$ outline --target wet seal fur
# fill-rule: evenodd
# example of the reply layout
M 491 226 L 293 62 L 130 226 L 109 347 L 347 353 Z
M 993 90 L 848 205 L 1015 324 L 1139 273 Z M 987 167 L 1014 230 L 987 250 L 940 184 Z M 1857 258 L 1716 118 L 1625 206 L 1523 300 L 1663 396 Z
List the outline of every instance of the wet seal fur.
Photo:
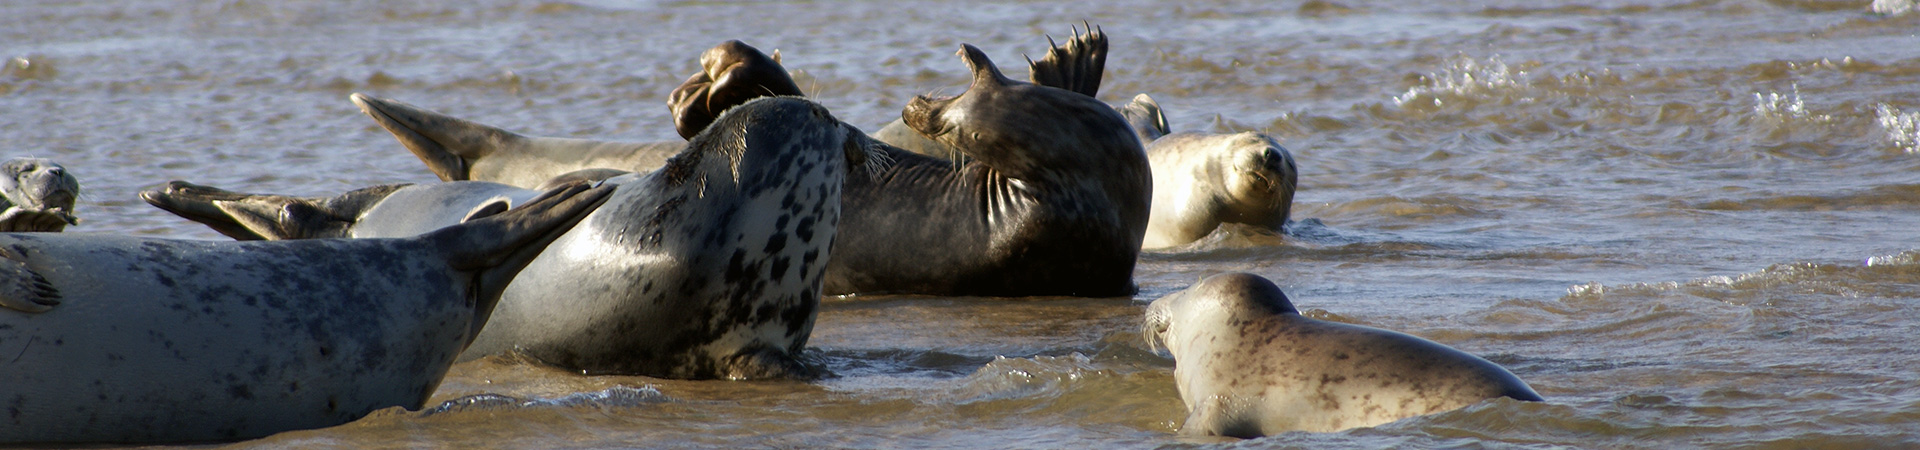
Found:
M 22 157 L 9 160 L 0 165 L 0 232 L 59 232 L 69 225 L 78 224 L 78 218 L 73 214 L 80 188 L 77 179 L 62 166 L 48 159 Z
M 339 425 L 386 407 L 419 408 L 478 329 L 514 275 L 557 236 L 607 198 L 609 189 L 575 185 L 514 211 L 410 239 L 332 239 L 277 242 L 208 242 L 97 235 L 25 233 L 0 234 L 0 333 L 0 444 L 205 442 L 255 438 L 282 431 Z
M 1279 232 L 1287 221 L 1297 186 L 1298 170 L 1293 155 L 1268 135 L 1252 132 L 1224 134 L 1188 132 L 1170 133 L 1158 104 L 1144 93 L 1120 108 L 1144 143 L 1152 169 L 1155 189 L 1151 215 L 1143 244 L 1148 249 L 1178 246 L 1203 238 L 1224 223 L 1240 223 Z
M 796 359 L 808 339 L 819 302 L 822 275 L 841 220 L 842 185 L 854 168 L 884 160 L 880 144 L 810 101 L 795 97 L 763 97 L 726 111 L 656 172 L 609 178 L 606 183 L 621 186 L 607 204 L 554 243 L 507 288 L 500 306 L 462 360 L 514 350 L 553 365 L 594 373 L 622 373 L 674 378 L 740 378 L 809 377 L 813 372 Z M 355 216 L 359 222 L 344 232 L 364 237 L 368 223 L 390 222 L 389 213 L 437 218 L 407 222 L 420 226 L 486 211 L 494 196 L 513 197 L 494 183 L 452 182 L 396 190 Z M 415 191 L 459 191 L 482 189 L 485 195 L 408 195 Z M 421 232 L 397 227 L 383 232 Z
M 1530 402 L 1543 399 L 1524 382 L 1500 366 L 1473 355 L 1411 335 L 1369 327 L 1316 320 L 1300 315 L 1278 286 L 1263 278 L 1242 272 L 1211 276 L 1188 288 L 1150 303 L 1143 324 L 1143 335 L 1151 347 L 1163 345 L 1175 360 L 1174 379 L 1190 413 L 1180 433 L 1250 438 L 1290 431 L 1328 432 L 1377 425 L 1405 418 L 1450 410 L 1501 396 Z

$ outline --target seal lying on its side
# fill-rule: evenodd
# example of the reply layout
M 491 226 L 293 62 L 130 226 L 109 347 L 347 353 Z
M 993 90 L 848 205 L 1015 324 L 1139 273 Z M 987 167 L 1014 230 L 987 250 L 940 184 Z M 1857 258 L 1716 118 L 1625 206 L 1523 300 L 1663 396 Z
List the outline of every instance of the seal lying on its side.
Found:
M 334 239 L 279 242 L 215 242 L 66 234 L 0 234 L 0 331 L 0 380 L 0 399 L 10 413 L 0 415 L 0 444 L 195 442 L 246 439 L 288 430 L 334 426 L 388 406 L 420 407 L 482 324 L 513 276 L 561 233 L 607 199 L 610 189 L 575 185 L 513 211 L 409 239 Z
M 349 98 L 444 181 L 470 180 L 498 182 L 521 187 L 536 187 L 562 174 L 594 168 L 642 171 L 656 169 L 685 146 L 681 142 L 628 143 L 545 137 L 533 137 L 445 115 L 389 99 L 379 99 L 356 93 Z M 680 136 L 690 139 L 728 108 L 761 96 L 798 96 L 803 94 L 780 64 L 777 52 L 771 57 L 738 40 L 728 40 L 706 51 L 699 60 L 703 68 L 671 93 L 668 103 Z
M 564 236 L 530 264 L 508 288 L 498 309 L 462 359 L 516 350 L 542 361 L 575 370 L 682 378 L 758 378 L 804 376 L 811 372 L 795 359 L 808 339 L 819 301 L 822 275 L 841 220 L 841 190 L 850 168 L 882 159 L 879 144 L 811 102 L 797 97 L 767 97 L 728 110 L 658 171 L 607 179 L 621 188 L 606 205 Z M 441 221 L 453 221 L 488 210 L 494 202 L 513 200 L 512 188 L 483 182 L 453 182 L 399 189 L 341 216 L 357 218 L 341 232 L 369 236 L 373 224 L 388 224 L 379 233 L 414 233 Z
M 1143 93 L 1121 108 L 1146 146 L 1152 168 L 1155 188 L 1151 216 L 1142 248 L 1161 248 L 1186 244 L 1204 237 L 1224 223 L 1241 223 L 1279 232 L 1288 220 L 1297 184 L 1298 172 L 1292 153 L 1265 134 L 1250 132 L 1227 134 L 1186 132 L 1168 133 L 1165 119 L 1156 103 Z
M 13 158 L 0 165 L 0 232 L 60 232 L 68 225 L 77 224 L 78 220 L 73 214 L 80 188 L 77 179 L 58 164 L 46 158 Z
M 1326 432 L 1377 425 L 1405 418 L 1450 410 L 1500 396 L 1531 402 L 1543 399 L 1525 383 L 1497 364 L 1437 343 L 1406 334 L 1362 326 L 1316 320 L 1301 316 L 1280 289 L 1264 278 L 1243 272 L 1211 276 L 1186 289 L 1153 301 L 1147 310 L 1142 333 L 1151 347 L 1163 344 L 1175 360 L 1174 381 L 1190 412 L 1180 432 L 1248 438 L 1290 431 Z

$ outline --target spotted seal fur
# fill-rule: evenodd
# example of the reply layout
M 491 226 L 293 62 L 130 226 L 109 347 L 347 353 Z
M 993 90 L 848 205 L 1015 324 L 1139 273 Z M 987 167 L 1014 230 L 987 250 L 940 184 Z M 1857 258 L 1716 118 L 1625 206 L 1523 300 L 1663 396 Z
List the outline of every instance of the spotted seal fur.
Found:
M 277 242 L 210 242 L 82 234 L 0 233 L 0 359 L 0 444 L 205 442 L 254 438 L 282 431 L 338 425 L 386 407 L 419 408 L 478 329 L 517 272 L 563 231 L 606 199 L 610 189 L 573 185 L 510 212 L 408 239 L 323 239 Z
M 463 358 L 515 351 L 558 366 L 594 373 L 624 373 L 676 378 L 757 378 L 809 376 L 812 372 L 795 359 L 809 336 L 819 300 L 823 271 L 840 222 L 843 181 L 854 168 L 885 159 L 878 144 L 856 128 L 838 121 L 823 107 L 798 97 L 763 97 L 726 111 L 657 171 L 606 179 L 621 188 L 606 205 L 557 241 L 509 286 L 499 307 Z M 386 213 L 437 217 L 409 221 L 417 226 L 486 211 L 488 199 L 513 197 L 494 183 L 451 182 L 396 190 L 361 213 L 340 214 L 358 218 L 345 232 L 364 237 L 367 224 L 390 221 Z M 484 185 L 485 195 L 409 195 L 413 191 L 466 190 Z M 381 233 L 420 232 L 396 226 Z
M 1163 346 L 1175 359 L 1174 379 L 1190 413 L 1181 430 L 1183 434 L 1221 435 L 1248 438 L 1290 431 L 1326 432 L 1373 426 L 1409 417 L 1446 411 L 1500 396 L 1531 402 L 1543 400 L 1532 388 L 1501 366 L 1467 353 L 1411 335 L 1369 327 L 1317 320 L 1301 316 L 1283 292 L 1269 280 L 1243 272 L 1211 276 L 1184 290 L 1151 302 L 1143 322 L 1143 335 L 1151 347 Z

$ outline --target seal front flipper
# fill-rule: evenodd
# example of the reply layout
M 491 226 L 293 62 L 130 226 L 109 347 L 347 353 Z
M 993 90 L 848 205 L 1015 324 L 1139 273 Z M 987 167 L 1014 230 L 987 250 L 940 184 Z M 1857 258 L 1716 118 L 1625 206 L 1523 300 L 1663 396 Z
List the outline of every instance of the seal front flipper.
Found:
M 393 100 L 374 98 L 358 92 L 349 97 L 364 113 L 372 118 L 422 161 L 443 181 L 469 180 L 473 162 L 490 154 L 498 149 L 515 145 L 528 138 L 511 131 L 458 118 Z
M 822 374 L 817 371 L 796 360 L 797 351 L 791 353 L 780 351 L 767 347 L 760 347 L 753 350 L 746 350 L 723 362 L 727 367 L 722 371 L 724 378 L 732 380 L 797 379 L 801 380 L 817 378 Z
M 1170 134 L 1170 127 L 1158 103 L 1145 93 L 1137 94 L 1128 104 L 1116 108 L 1134 129 L 1142 144 L 1146 145 L 1160 137 Z
M 1029 59 L 1031 81 L 1035 84 L 1069 90 L 1095 98 L 1102 79 L 1108 44 L 1106 36 L 1098 27 L 1089 25 L 1087 34 L 1081 35 L 1076 27 L 1073 37 L 1064 45 L 1055 44 L 1049 36 L 1050 47 L 1046 55 L 1037 62 Z
M 60 293 L 48 280 L 28 267 L 24 261 L 24 256 L 11 249 L 0 248 L 0 306 L 29 313 L 44 312 L 59 304 Z

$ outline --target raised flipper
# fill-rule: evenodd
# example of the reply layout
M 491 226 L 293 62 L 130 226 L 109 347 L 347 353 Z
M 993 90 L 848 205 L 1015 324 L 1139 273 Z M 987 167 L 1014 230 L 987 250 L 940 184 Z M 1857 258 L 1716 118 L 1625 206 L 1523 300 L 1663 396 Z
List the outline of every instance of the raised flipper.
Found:
M 1064 45 L 1055 44 L 1049 36 L 1050 47 L 1046 55 L 1037 62 L 1029 59 L 1031 80 L 1035 84 L 1069 90 L 1095 98 L 1102 80 L 1108 44 L 1107 38 L 1099 28 L 1087 25 L 1087 34 L 1082 35 L 1076 27 L 1073 37 Z
M 262 194 L 245 194 L 179 181 L 141 191 L 140 197 L 151 205 L 207 226 L 237 240 L 282 240 L 339 237 L 348 237 L 352 227 L 359 219 L 360 214 L 395 191 L 410 184 L 381 185 L 352 191 L 336 197 L 324 198 L 309 198 Z
M 421 236 L 449 254 L 449 264 L 455 269 L 477 271 L 475 298 L 498 299 L 512 279 L 550 244 L 599 207 L 616 189 L 615 184 L 592 187 L 587 183 L 579 182 L 549 190 L 510 210 L 440 229 Z M 474 318 L 473 330 L 476 334 L 488 316 L 481 313 Z
M 528 138 L 519 134 L 496 127 L 469 121 L 393 100 L 375 98 L 355 92 L 349 98 L 367 115 L 373 119 L 420 159 L 443 181 L 471 180 L 470 170 L 474 161 L 485 157 L 496 149 L 513 147 Z
M 59 304 L 60 293 L 50 282 L 27 266 L 24 261 L 25 257 L 10 249 L 0 248 L 0 307 L 31 313 L 37 313 L 47 311 Z
M 715 118 L 728 109 L 758 97 L 769 96 L 800 96 L 804 95 L 779 61 L 777 55 L 771 58 L 755 48 L 737 40 L 728 40 L 706 51 L 700 58 L 702 69 L 670 93 L 668 104 L 674 118 L 676 130 L 683 138 L 690 139 L 711 124 Z
M 1170 128 L 1160 107 L 1148 94 L 1142 93 L 1133 98 L 1128 104 L 1116 108 L 1135 130 L 1136 134 L 1144 145 L 1170 133 Z

